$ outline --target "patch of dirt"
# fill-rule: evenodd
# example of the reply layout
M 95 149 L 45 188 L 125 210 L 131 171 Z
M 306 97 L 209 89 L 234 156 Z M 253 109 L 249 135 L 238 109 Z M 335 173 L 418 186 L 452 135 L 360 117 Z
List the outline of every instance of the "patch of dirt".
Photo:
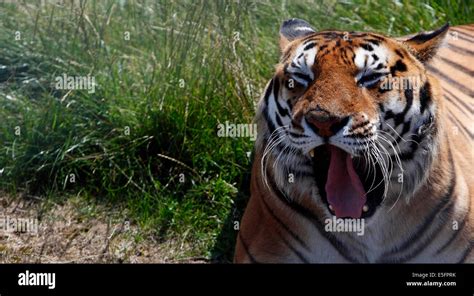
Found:
M 206 258 L 179 258 L 182 253 L 191 248 L 185 244 L 170 240 L 163 242 L 159 242 L 151 235 L 144 235 L 138 226 L 130 223 L 123 212 L 96 205 L 90 205 L 76 198 L 68 199 L 62 204 L 47 202 L 37 197 L 14 197 L 0 193 L 0 263 L 206 263 Z

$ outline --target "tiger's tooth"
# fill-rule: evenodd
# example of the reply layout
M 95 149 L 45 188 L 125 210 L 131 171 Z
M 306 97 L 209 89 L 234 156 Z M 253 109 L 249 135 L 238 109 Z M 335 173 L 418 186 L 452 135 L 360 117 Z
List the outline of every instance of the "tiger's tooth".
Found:
M 309 153 L 310 157 L 314 157 L 314 149 L 312 150 L 310 150 Z
M 369 209 L 368 205 L 364 205 L 362 209 L 364 211 L 362 212 L 367 212 Z

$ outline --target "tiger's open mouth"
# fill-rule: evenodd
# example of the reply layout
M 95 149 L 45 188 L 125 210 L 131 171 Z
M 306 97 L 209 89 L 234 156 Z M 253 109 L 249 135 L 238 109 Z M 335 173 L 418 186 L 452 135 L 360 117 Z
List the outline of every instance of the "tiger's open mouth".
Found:
M 324 202 L 328 207 L 331 213 L 335 214 L 339 218 L 364 218 L 369 217 L 374 214 L 377 207 L 381 203 L 383 198 L 384 184 L 380 168 L 377 164 L 371 165 L 369 170 L 368 162 L 363 155 L 353 157 L 342 149 L 332 145 L 323 145 L 314 149 L 314 156 L 312 157 L 314 173 L 316 178 L 316 182 L 321 196 Z

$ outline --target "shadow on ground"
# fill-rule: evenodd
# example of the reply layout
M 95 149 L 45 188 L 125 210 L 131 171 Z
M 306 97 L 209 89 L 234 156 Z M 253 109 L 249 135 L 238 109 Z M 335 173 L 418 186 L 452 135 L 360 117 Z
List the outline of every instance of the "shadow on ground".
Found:
M 228 216 L 214 246 L 211 251 L 211 263 L 233 263 L 234 250 L 238 231 L 235 227 L 237 221 L 239 225 L 244 212 L 245 208 L 250 197 L 250 189 L 251 169 L 254 156 L 253 151 L 251 158 L 252 160 L 247 171 L 241 179 L 239 186 L 239 191 L 234 201 L 232 210 Z

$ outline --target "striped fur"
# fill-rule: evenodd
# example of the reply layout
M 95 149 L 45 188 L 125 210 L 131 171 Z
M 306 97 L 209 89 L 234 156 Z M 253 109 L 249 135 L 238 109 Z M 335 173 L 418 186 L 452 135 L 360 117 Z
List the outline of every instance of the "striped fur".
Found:
M 474 25 L 450 27 L 404 39 L 394 39 L 371 33 L 329 31 L 315 32 L 302 20 L 285 22 L 281 40 L 282 58 L 260 101 L 256 117 L 258 133 L 252 170 L 251 196 L 242 220 L 235 253 L 235 262 L 340 263 L 439 263 L 474 262 L 473 161 L 473 117 Z M 368 159 L 370 152 L 378 165 L 365 166 L 366 175 L 383 174 L 383 184 L 374 200 L 380 198 L 367 216 L 364 236 L 349 232 L 326 232 L 323 221 L 334 216 L 324 202 L 318 185 L 309 151 L 325 142 L 306 121 L 306 113 L 316 108 L 348 118 L 343 127 L 326 141 L 351 153 L 357 159 Z M 380 76 L 419 77 L 419 86 L 414 88 L 382 89 Z

